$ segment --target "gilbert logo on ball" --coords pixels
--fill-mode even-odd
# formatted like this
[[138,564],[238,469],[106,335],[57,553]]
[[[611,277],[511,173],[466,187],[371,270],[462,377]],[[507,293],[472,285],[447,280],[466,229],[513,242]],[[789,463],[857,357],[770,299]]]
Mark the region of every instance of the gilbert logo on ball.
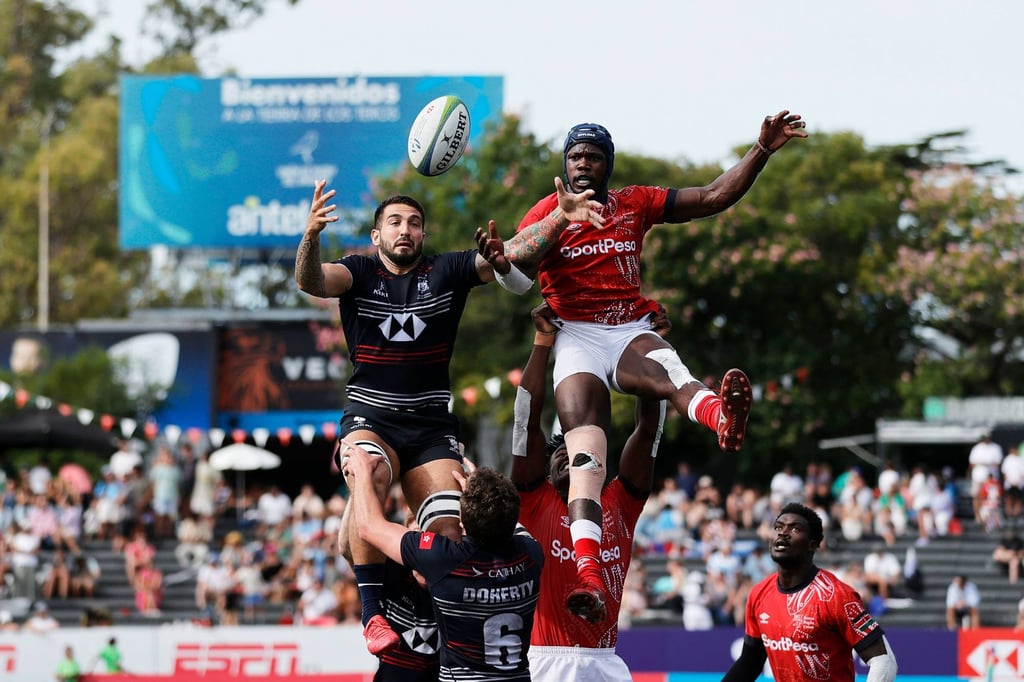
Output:
[[417,115],[410,130],[408,142],[408,154],[410,161],[418,172],[426,176],[436,176],[445,172],[455,165],[462,156],[469,141],[470,129],[470,120],[468,108],[461,99],[453,95],[446,95],[432,100]]

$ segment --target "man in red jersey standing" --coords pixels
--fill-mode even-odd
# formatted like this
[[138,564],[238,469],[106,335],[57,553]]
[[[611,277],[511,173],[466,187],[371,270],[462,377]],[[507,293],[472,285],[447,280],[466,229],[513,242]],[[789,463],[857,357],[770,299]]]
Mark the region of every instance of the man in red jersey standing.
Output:
[[[603,515],[600,551],[602,580],[608,585],[607,618],[594,624],[570,614],[564,607],[566,596],[577,580],[568,517],[568,456],[563,439],[555,438],[547,444],[540,423],[545,398],[548,360],[557,329],[545,316],[546,305],[532,311],[537,331],[531,354],[525,366],[516,397],[511,478],[519,490],[521,500],[520,521],[547,553],[540,581],[540,596],[531,637],[530,664],[534,682],[581,680],[601,682],[631,682],[630,670],[615,652],[618,631],[617,621],[626,573],[630,565],[635,527],[650,491],[657,447],[665,413],[663,401],[642,398],[637,401],[637,427],[623,449],[619,473],[601,492]],[[667,319],[662,315],[662,328],[667,328]]]
[[[601,489],[606,477],[607,437],[611,389],[627,394],[669,400],[677,411],[717,433],[719,446],[726,453],[740,450],[753,395],[748,377],[737,368],[727,371],[718,395],[694,377],[672,347],[650,329],[650,320],[657,304],[641,295],[640,255],[645,234],[658,223],[680,223],[713,215],[733,206],[748,191],[772,154],[794,137],[807,137],[801,117],[784,110],[763,120],[757,141],[739,162],[705,187],[679,189],[632,185],[613,190],[608,187],[614,164],[614,145],[607,129],[588,122],[572,127],[563,146],[565,179],[555,178],[556,192],[538,202],[522,219],[517,235],[508,242],[508,258],[528,275],[537,274],[543,296],[556,315],[561,328],[555,347],[554,379],[556,404],[570,456],[569,513],[579,584],[567,597],[568,609],[585,620],[598,623],[604,617],[608,586],[600,580]],[[596,220],[571,219],[562,208],[587,195],[598,207]]]
[[775,522],[769,546],[770,553],[779,571],[765,578],[752,589],[746,605],[745,635],[741,654],[723,678],[723,682],[753,682],[761,674],[766,658],[777,682],[804,682],[809,681],[854,682],[855,675],[852,652],[856,651],[869,667],[867,682],[894,682],[898,668],[895,656],[880,626],[865,609],[860,595],[830,572],[814,565],[814,555],[823,538],[822,521],[815,511],[796,502],[784,506]]

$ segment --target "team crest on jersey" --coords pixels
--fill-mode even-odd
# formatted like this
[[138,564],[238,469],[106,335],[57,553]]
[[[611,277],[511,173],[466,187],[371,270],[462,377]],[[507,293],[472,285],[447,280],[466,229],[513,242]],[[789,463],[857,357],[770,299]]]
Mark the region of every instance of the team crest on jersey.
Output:
[[432,297],[426,275],[419,275],[417,282],[417,294],[419,299],[423,299]]
[[566,515],[562,515],[561,518],[561,526],[564,528],[568,528],[572,525],[571,524],[570,518]]
[[378,326],[387,340],[394,342],[406,342],[415,340],[425,329],[426,323],[414,313],[402,313],[388,315]]
[[578,231],[582,228],[584,224],[578,222],[574,222],[569,224],[565,230],[567,232],[573,232]]
[[430,549],[435,537],[435,533],[427,531],[422,533],[419,543],[419,549]]

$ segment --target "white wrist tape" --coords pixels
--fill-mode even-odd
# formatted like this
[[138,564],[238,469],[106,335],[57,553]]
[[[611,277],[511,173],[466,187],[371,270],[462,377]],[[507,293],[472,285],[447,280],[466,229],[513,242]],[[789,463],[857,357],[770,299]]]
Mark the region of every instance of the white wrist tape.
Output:
[[883,634],[883,641],[886,648],[887,654],[875,656],[867,661],[869,669],[867,676],[867,682],[893,682],[896,678],[898,667],[895,656],[885,636]]
[[514,264],[510,264],[511,268],[508,274],[502,274],[495,269],[494,272],[495,277],[500,286],[517,295],[522,295],[532,287],[533,281],[520,271]]
[[517,389],[516,397],[514,403],[514,420],[512,432],[512,455],[519,457],[527,457],[527,438],[528,432],[527,427],[531,406],[531,393],[520,385]]

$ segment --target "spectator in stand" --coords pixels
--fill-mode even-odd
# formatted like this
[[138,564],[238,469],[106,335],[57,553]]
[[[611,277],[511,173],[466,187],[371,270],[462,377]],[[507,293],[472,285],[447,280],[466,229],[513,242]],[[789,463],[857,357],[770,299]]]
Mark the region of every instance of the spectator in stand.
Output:
[[71,460],[63,462],[58,471],[58,478],[66,485],[71,497],[75,498],[82,507],[87,507],[91,500],[93,489],[93,481],[87,470],[80,464]]
[[22,629],[27,632],[38,633],[45,633],[53,631],[60,628],[60,623],[51,614],[46,603],[39,601],[34,604],[32,615],[25,622]]
[[712,553],[726,544],[730,544],[736,540],[736,527],[725,516],[724,509],[717,507],[708,509],[705,522],[698,530],[701,543],[702,558],[706,561]]
[[223,539],[219,557],[222,564],[230,568],[238,567],[242,562],[244,555],[244,538],[241,532],[236,530],[232,530],[225,535]]
[[1007,572],[1009,583],[1014,584],[1018,582],[1022,562],[1024,562],[1024,540],[1011,528],[1007,528],[999,542],[993,550],[992,557],[994,562]]
[[895,467],[892,461],[887,459],[880,470],[877,479],[876,491],[878,495],[887,495],[891,496],[897,494],[899,490],[900,481],[902,477],[900,473]]
[[320,577],[315,577],[310,586],[300,596],[297,607],[298,622],[305,625],[333,625],[337,623],[337,599],[333,592],[325,587]]
[[135,606],[139,613],[148,616],[159,616],[162,597],[163,575],[161,570],[154,565],[153,558],[149,556],[136,570],[133,582],[135,593]]
[[651,586],[651,592],[655,608],[669,609],[681,615],[683,608],[683,599],[682,594],[683,588],[686,583],[687,572],[679,560],[670,558],[665,564],[666,574],[657,578]]
[[4,609],[0,611],[0,632],[6,633],[13,632],[18,632],[21,630],[21,626],[14,620],[13,615],[10,610]]
[[36,494],[33,498],[33,505],[27,510],[27,515],[30,531],[39,541],[41,550],[52,550],[62,545],[61,541],[58,517],[56,511],[45,494]]
[[28,470],[27,475],[28,486],[30,491],[33,495],[48,495],[50,483],[52,479],[52,471],[48,457],[44,454],[38,462]]
[[326,514],[326,507],[323,500],[315,491],[311,483],[306,483],[302,485],[299,493],[292,502],[291,506],[293,518],[299,519],[304,511],[312,519],[323,520]]
[[685,513],[686,521],[686,527],[690,529],[699,529],[704,523],[710,509],[721,508],[723,503],[722,497],[711,476],[703,475],[698,480],[698,485],[692,502]]
[[60,540],[64,547],[73,554],[77,555],[81,552],[79,543],[83,532],[83,509],[79,501],[76,490],[68,489],[59,494],[56,510]]
[[635,620],[641,617],[648,608],[647,592],[645,583],[646,575],[643,563],[639,559],[634,558],[628,571],[624,583],[617,627],[621,630],[630,628]]
[[62,548],[57,548],[50,559],[43,564],[41,594],[43,599],[49,600],[55,595],[62,599],[66,599],[69,595],[70,580],[69,559]]
[[722,541],[719,546],[708,558],[706,562],[706,570],[709,576],[713,574],[722,575],[730,588],[738,584],[738,577],[742,572],[742,559],[734,553],[733,541]]
[[990,434],[985,434],[980,441],[972,447],[969,456],[969,474],[975,521],[982,522],[981,515],[981,501],[979,497],[979,493],[991,474],[998,478],[1000,474],[1000,468],[1004,453],[1000,445],[991,440]]
[[703,591],[706,598],[706,605],[710,612],[715,625],[733,625],[732,618],[728,605],[729,596],[733,588],[727,581],[724,575],[720,573],[706,573]]
[[255,563],[255,558],[252,552],[246,551],[234,575],[240,595],[243,612],[243,616],[247,622],[255,622],[256,614],[263,612],[266,604],[267,585],[259,568]]
[[952,533],[954,524],[960,525],[956,518],[956,503],[958,492],[952,472],[947,466],[936,478],[937,492],[932,496],[931,511],[931,520],[934,527],[933,534],[944,537]]
[[27,520],[21,520],[16,523],[17,529],[10,542],[10,563],[13,575],[12,596],[16,598],[24,598],[31,601],[36,599],[37,593],[36,571],[38,567],[40,546],[38,538],[30,532]]
[[119,439],[118,444],[118,450],[111,455],[108,465],[116,478],[121,481],[125,481],[137,467],[142,467],[144,463],[142,457],[131,445],[129,441],[123,439]]
[[214,526],[215,500],[215,491],[218,484],[222,479],[221,473],[209,463],[209,453],[205,451],[200,452],[195,465],[193,488],[189,501],[190,510],[195,514],[201,524],[206,525],[212,537]]
[[95,590],[101,574],[101,568],[97,559],[82,554],[73,557],[69,577],[69,596],[73,598],[92,598],[95,594]]
[[154,536],[156,540],[173,538],[179,508],[182,472],[169,446],[165,444],[159,444],[157,454],[149,471],[149,480],[152,486],[152,507],[155,517]]
[[155,557],[156,549],[148,540],[145,531],[142,527],[137,527],[132,534],[132,539],[125,545],[124,550],[125,573],[129,583],[134,583],[137,570],[147,562]]
[[837,499],[840,510],[839,522],[843,537],[850,542],[859,540],[873,528],[873,523],[871,511],[874,499],[873,489],[867,486],[860,469],[855,466],[847,471]]
[[993,532],[1001,528],[1003,524],[1002,507],[1002,498],[1003,490],[1002,485],[995,474],[989,471],[988,478],[982,485],[975,497],[976,512],[987,533]]
[[276,526],[286,520],[290,521],[292,510],[291,500],[276,483],[270,485],[269,489],[259,497],[257,506],[261,523],[266,528]]
[[927,545],[935,529],[935,524],[932,509],[933,498],[939,493],[938,479],[921,464],[916,464],[913,469],[907,488],[907,497],[913,519],[917,522],[918,532],[917,546]]
[[755,510],[753,504],[754,499],[750,494],[750,489],[736,482],[731,488],[725,499],[725,510],[727,519],[739,528],[750,529],[754,527],[754,518]]
[[191,509],[191,497],[195,486],[197,459],[193,445],[186,441],[179,444],[179,462],[181,477],[179,483],[179,509],[178,518],[184,518]]
[[794,465],[790,462],[786,462],[781,471],[777,472],[772,478],[769,485],[769,489],[772,500],[783,505],[789,502],[802,502],[804,495],[804,480],[794,472]]
[[741,575],[735,588],[731,591],[724,607],[724,612],[729,616],[731,624],[743,627],[745,621],[746,603],[749,597],[754,584],[750,577],[745,575]]
[[1021,520],[1024,509],[1024,459],[1020,456],[1018,447],[1012,447],[1003,459],[1000,467],[1004,489],[1004,509],[1007,520],[1011,525],[1015,525]]
[[101,470],[101,479],[94,488],[94,493],[96,520],[99,525],[97,537],[111,540],[113,551],[118,552],[122,551],[125,539],[121,532],[121,522],[123,518],[123,504],[125,499],[126,489],[124,483],[118,480],[109,466],[104,466]]
[[189,511],[179,522],[176,533],[178,542],[174,550],[175,558],[182,567],[188,567],[197,568],[203,565],[209,552],[210,543],[212,539],[205,525],[199,523],[195,515]]
[[744,560],[742,572],[744,576],[749,577],[753,584],[757,584],[766,577],[776,571],[776,567],[774,562],[766,552],[762,544],[758,542]]
[[887,485],[884,493],[881,488],[876,489],[876,497],[873,503],[874,534],[882,538],[888,547],[896,544],[896,538],[905,534],[907,527],[907,512],[905,503],[897,484]]
[[203,612],[215,611],[222,623],[226,612],[227,597],[234,587],[230,570],[222,564],[217,553],[211,553],[206,564],[200,568],[197,577],[195,598],[197,609]]
[[968,624],[962,627],[965,629],[977,629],[980,624],[979,608],[980,604],[980,594],[975,584],[964,575],[956,575],[952,580],[947,589],[946,602],[946,612],[947,626],[950,630],[954,630],[963,625],[965,618]]
[[689,462],[684,460],[677,463],[676,482],[676,486],[685,493],[690,500],[694,499],[696,492],[698,479],[698,475],[692,470]]
[[887,551],[884,545],[876,544],[868,555],[863,559],[864,577],[865,581],[883,600],[891,598],[893,589],[898,586],[902,575],[902,567],[898,558],[891,552]]
[[703,590],[704,576],[698,572],[693,572],[688,574],[683,590],[683,626],[686,631],[697,631],[713,629],[714,625],[712,614],[707,604],[708,599]]

